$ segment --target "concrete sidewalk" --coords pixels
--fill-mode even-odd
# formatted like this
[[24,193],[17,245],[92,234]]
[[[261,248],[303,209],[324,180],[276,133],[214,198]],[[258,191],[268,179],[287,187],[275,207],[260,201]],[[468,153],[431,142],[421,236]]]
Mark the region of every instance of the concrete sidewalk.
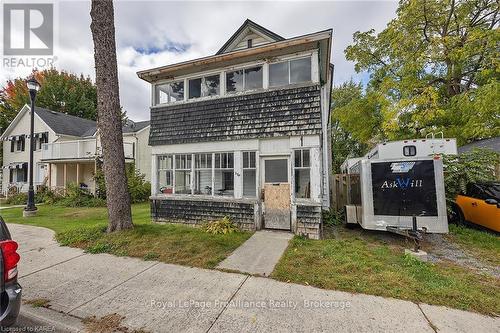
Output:
[[289,232],[282,232],[276,231],[262,230],[254,233],[254,235],[238,248],[227,258],[220,263],[217,268],[237,271],[265,276],[269,276],[278,262],[288,245],[289,240],[294,236]]
[[315,332],[333,331],[340,332],[445,332],[500,332],[500,319],[462,311],[393,299],[326,290],[240,274],[186,267],[104,254],[93,255],[84,253],[80,250],[58,246],[53,240],[53,233],[48,229],[10,224],[9,228],[15,239],[20,242],[21,261],[19,269],[24,299],[47,298],[50,302],[50,308],[78,318],[83,318],[94,315],[101,317],[115,312],[125,317],[122,324],[133,329],[144,329],[151,332]]

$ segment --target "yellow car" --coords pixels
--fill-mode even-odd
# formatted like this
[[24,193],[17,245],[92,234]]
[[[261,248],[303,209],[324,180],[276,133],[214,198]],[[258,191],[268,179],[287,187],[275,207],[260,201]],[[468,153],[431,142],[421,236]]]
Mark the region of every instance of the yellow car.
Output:
[[490,182],[488,183],[474,183],[468,184],[465,194],[457,196],[456,200],[455,213],[459,223],[468,222],[479,225],[497,232],[500,232],[500,182]]

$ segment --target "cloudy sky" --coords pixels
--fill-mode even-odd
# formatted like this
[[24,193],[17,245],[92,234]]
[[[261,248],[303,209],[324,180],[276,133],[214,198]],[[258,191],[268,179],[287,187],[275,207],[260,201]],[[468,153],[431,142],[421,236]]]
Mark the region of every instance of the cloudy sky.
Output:
[[[357,81],[366,80],[367,75],[354,73],[353,63],[346,62],[343,51],[352,41],[352,34],[357,30],[365,31],[373,28],[377,31],[382,30],[395,15],[397,1],[325,1],[321,2],[303,1],[286,2],[282,1],[265,2],[249,1],[228,2],[160,1],[115,1],[115,19],[121,102],[129,117],[134,120],[149,120],[150,86],[136,76],[136,71],[214,54],[247,18],[286,38],[327,29],[333,28],[333,44],[332,61],[335,65],[334,84],[339,84],[352,78]],[[55,53],[57,59],[55,67],[94,78],[93,46],[90,29],[90,1],[55,1],[57,37]],[[7,79],[29,74],[30,68],[4,68],[0,71],[0,84],[3,85]]]

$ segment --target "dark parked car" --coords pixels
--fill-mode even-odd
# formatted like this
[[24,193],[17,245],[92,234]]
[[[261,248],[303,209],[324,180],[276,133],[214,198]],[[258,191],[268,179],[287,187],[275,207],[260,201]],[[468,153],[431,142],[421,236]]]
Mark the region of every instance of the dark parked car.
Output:
[[18,272],[17,267],[20,257],[17,252],[18,244],[10,238],[11,236],[4,221],[0,215],[0,298],[1,302],[0,309],[0,327],[7,327],[13,325],[16,321],[20,310],[22,289],[17,280]]

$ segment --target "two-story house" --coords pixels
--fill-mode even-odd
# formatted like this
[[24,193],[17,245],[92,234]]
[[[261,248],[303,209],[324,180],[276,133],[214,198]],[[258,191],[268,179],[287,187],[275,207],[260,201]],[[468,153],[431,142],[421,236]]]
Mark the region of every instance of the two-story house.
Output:
[[[91,193],[95,193],[95,183],[94,178],[101,154],[101,147],[96,122],[94,121],[42,108],[36,106],[34,121],[34,138],[35,142],[33,178],[34,185],[45,185],[56,191],[64,190],[69,183],[74,183],[88,189]],[[30,107],[26,104],[13,120],[0,138],[3,145],[2,186],[2,194],[28,191],[28,179],[30,112]],[[149,131],[149,121],[135,123],[129,120],[123,128],[124,151],[126,162],[135,163],[136,168],[146,175],[146,179],[150,181],[151,161],[151,149],[148,145]]]
[[331,156],[329,123],[330,115],[330,98],[333,67],[330,63],[332,31],[328,30],[286,39],[247,19],[215,55],[138,72],[138,76],[151,84],[151,126],[149,142],[152,147],[152,189],[151,204],[152,216],[155,221],[198,223],[227,216],[245,229],[255,230],[263,228],[287,230],[313,238],[320,238],[322,209],[328,209],[330,205]]

